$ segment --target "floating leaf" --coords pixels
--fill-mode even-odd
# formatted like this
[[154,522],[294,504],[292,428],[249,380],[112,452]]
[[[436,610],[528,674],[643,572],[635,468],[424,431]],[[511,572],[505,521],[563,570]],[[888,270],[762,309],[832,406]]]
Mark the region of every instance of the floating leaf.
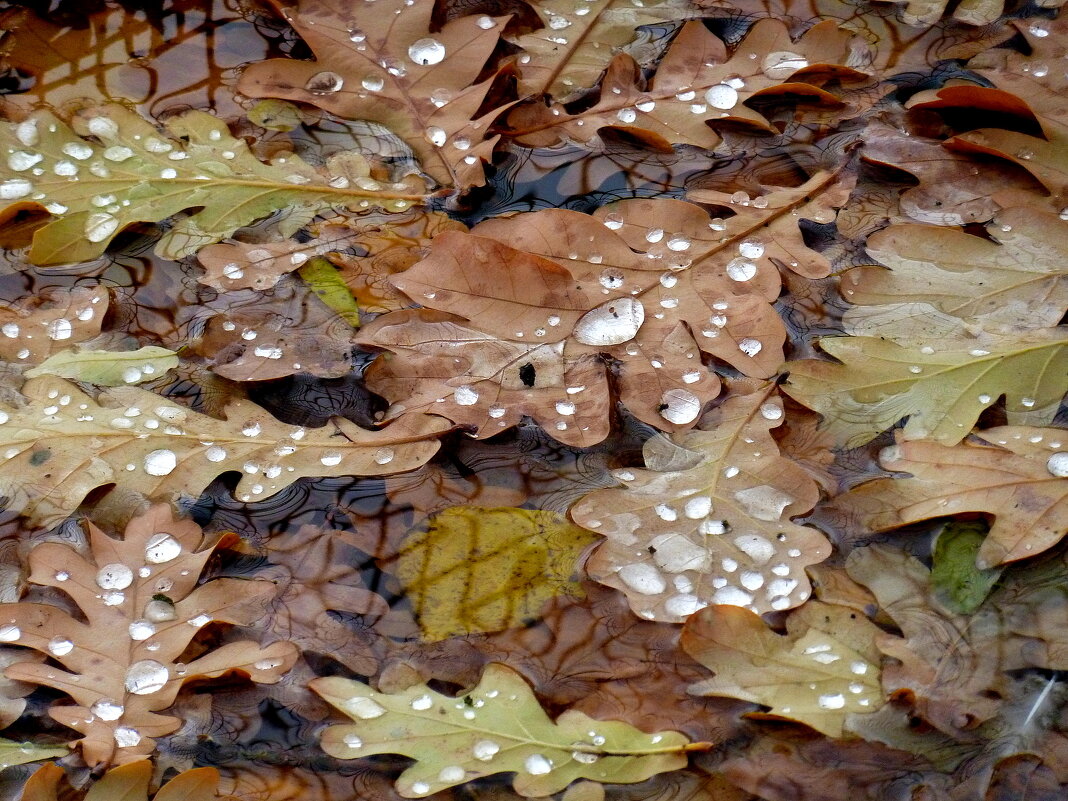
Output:
[[[731,395],[701,423],[704,430],[648,440],[643,450],[648,470],[624,469],[614,474],[627,486],[591,492],[570,510],[574,521],[608,539],[592,555],[586,567],[593,579],[625,592],[636,614],[649,619],[679,622],[708,604],[742,605],[761,612],[786,609],[806,601],[810,586],[803,567],[824,560],[830,553],[829,544],[817,530],[790,522],[790,517],[806,513],[819,498],[815,481],[801,468],[780,456],[770,431],[782,424],[783,406],[770,385],[752,392]],[[665,455],[682,451],[690,462],[658,472]]]
[[809,29],[796,43],[791,40],[786,24],[773,18],[756,22],[730,58],[723,42],[698,21],[687,22],[676,36],[647,86],[635,61],[627,54],[616,55],[608,65],[597,103],[572,114],[562,105],[524,105],[512,111],[506,118],[512,135],[529,146],[549,146],[564,140],[589,142],[605,128],[620,129],[657,150],[671,152],[672,144],[687,144],[712,149],[721,141],[710,125],[745,123],[769,134],[778,132],[763,115],[746,104],[749,100],[764,99],[773,94],[789,94],[791,100],[841,108],[842,100],[820,87],[829,82],[866,80],[868,75],[844,64],[861,62],[856,36],[828,19]]
[[976,565],[977,557],[990,527],[981,522],[950,521],[938,532],[932,556],[931,584],[936,594],[952,612],[959,614],[973,614],[987,597],[1001,575],[1002,568],[979,569]]
[[[869,255],[887,267],[859,267],[842,276],[843,296],[858,307],[847,311],[844,318],[848,332],[884,336],[906,345],[924,336],[925,327],[916,320],[947,315],[992,327],[1006,326],[1017,332],[1057,325],[1068,305],[1068,246],[1064,239],[1065,224],[1054,215],[1031,208],[1018,207],[1002,211],[987,227],[990,239],[950,230],[918,225],[895,225],[869,236],[866,246]],[[879,307],[901,308],[901,314],[881,315]]]
[[402,582],[425,639],[433,641],[464,634],[496,631],[522,625],[536,618],[545,602],[559,593],[577,593],[578,586],[573,579],[580,554],[598,538],[577,527],[555,512],[510,508],[487,508],[464,506],[446,509],[404,539],[391,569]]
[[695,694],[732,696],[771,707],[772,714],[798,720],[831,737],[841,737],[847,714],[873,712],[884,702],[879,682],[880,655],[874,640],[881,631],[865,617],[847,608],[812,601],[792,613],[787,620],[787,636],[776,634],[756,614],[744,609],[720,605],[701,610],[686,622],[682,647],[717,675],[691,686],[689,691]]
[[411,416],[381,431],[367,431],[340,417],[320,430],[282,424],[261,408],[245,400],[228,404],[225,421],[203,415],[140,388],[122,387],[103,392],[96,401],[65,380],[46,376],[29,380],[22,389],[28,403],[20,409],[0,410],[0,483],[8,506],[45,524],[58,522],[74,511],[89,491],[115,483],[150,497],[173,498],[182,493],[198,493],[216,476],[228,470],[243,471],[236,492],[240,500],[265,499],[304,475],[377,475],[410,469],[426,461],[438,448],[437,436],[449,426],[430,416]]
[[54,291],[41,297],[35,296],[25,303],[18,305],[0,304],[0,359],[15,363],[32,365],[39,364],[53,354],[62,352],[71,346],[98,336],[109,304],[109,293],[103,285],[91,288],[77,286],[65,291]]
[[938,349],[930,345],[905,347],[876,337],[841,337],[820,339],[821,348],[840,362],[808,360],[788,363],[789,379],[782,389],[800,402],[824,415],[824,427],[840,442],[859,446],[907,416],[903,435],[908,439],[930,438],[942,444],[955,444],[967,435],[982,411],[1004,394],[1009,413],[1028,414],[1035,420],[1051,420],[1068,387],[1068,332],[1062,329],[1050,329],[1016,336],[988,337],[968,343],[960,337],[940,344]]
[[[469,234],[445,232],[434,239],[428,256],[392,282],[416,301],[450,316],[424,311],[383,317],[362,330],[359,342],[390,349],[395,355],[368,370],[368,384],[394,402],[390,417],[406,411],[427,411],[476,428],[480,437],[495,433],[527,413],[561,441],[588,447],[607,436],[603,354],[620,361],[620,400],[641,420],[667,430],[685,430],[697,420],[703,404],[719,394],[719,380],[699,359],[702,351],[751,376],[768,377],[780,367],[785,330],[771,304],[781,291],[778,263],[807,275],[825,275],[829,267],[823,258],[806,247],[792,213],[809,195],[835,191],[835,178],[822,173],[799,188],[780,191],[768,207],[740,207],[735,217],[710,219],[699,207],[676,200],[629,200],[599,209],[593,217],[568,210],[549,210],[481,223]],[[481,266],[477,274],[468,269],[473,260]]]
[[66,747],[47,746],[37,745],[31,742],[19,742],[0,738],[0,770],[17,765],[44,760],[49,758],[66,756],[69,752]]
[[933,442],[904,442],[881,451],[880,462],[887,469],[912,475],[907,477],[876,479],[836,498],[833,507],[849,521],[850,527],[866,531],[881,531],[949,514],[980,512],[994,516],[993,525],[978,552],[978,564],[983,568],[1036,555],[1057,543],[1068,528],[1068,439],[1064,430],[1006,426],[981,431],[984,442],[970,442],[951,447]]
[[357,14],[345,0],[303,0],[293,9],[271,0],[316,55],[316,60],[274,59],[247,66],[238,84],[238,90],[248,97],[275,97],[312,104],[342,118],[374,121],[387,126],[407,142],[428,174],[443,186],[460,187],[483,184],[482,159],[488,160],[498,137],[485,138],[493,114],[472,121],[489,89],[489,81],[475,82],[498,40],[504,20],[487,16],[469,16],[451,19],[438,32],[430,33],[431,3],[381,0],[373,14]]
[[350,759],[383,753],[403,754],[417,760],[396,781],[397,790],[406,798],[423,797],[464,782],[501,772],[514,772],[513,786],[522,796],[541,797],[555,793],[580,777],[615,783],[633,783],[686,765],[686,751],[707,749],[708,744],[693,744],[683,735],[670,731],[648,734],[620,721],[596,721],[579,712],[565,711],[554,723],[541,708],[529,687],[520,676],[502,664],[490,664],[476,687],[460,697],[445,696],[421,684],[396,694],[380,693],[357,681],[340,678],[313,679],[310,687],[354,720],[355,724],[329,726],[323,734],[322,748],[334,757]]
[[206,112],[192,111],[168,119],[164,133],[124,106],[110,105],[84,110],[74,121],[75,132],[49,112],[39,112],[24,122],[0,125],[0,144],[8,153],[0,178],[3,202],[17,207],[37,203],[56,216],[35,233],[29,259],[38,264],[85,261],[101,254],[114,236],[133,222],[162,220],[190,208],[202,209],[176,222],[157,244],[157,253],[170,259],[185,256],[276,210],[288,208],[291,213],[282,225],[283,234],[292,233],[316,214],[336,206],[406,208],[421,197],[407,186],[380,184],[370,178],[367,162],[352,152],[333,157],[323,173],[292,154],[277,157],[266,165],[253,156],[244,140],[231,135],[223,122]]
[[212,677],[240,669],[257,682],[274,683],[293,663],[298,653],[290,643],[276,643],[262,649],[252,641],[230,642],[182,666],[177,661],[198,631],[213,620],[241,624],[255,620],[260,605],[276,590],[273,584],[222,578],[198,587],[199,575],[213,548],[203,548],[200,527],[188,520],[173,520],[168,506],[159,505],[129,522],[122,541],[113,539],[88,522],[91,553],[87,559],[65,543],[43,542],[30,552],[30,582],[64,591],[77,605],[86,619],[83,623],[58,606],[27,602],[0,605],[4,641],[36,649],[63,665],[64,669],[38,663],[17,663],[6,668],[8,677],[55,688],[73,697],[75,705],[53,705],[50,716],[84,735],[78,742],[84,759],[91,766],[118,764],[144,759],[156,747],[153,738],[177,730],[180,720],[155,713],[170,706],[184,681],[197,677]]
[[146,346],[134,351],[68,350],[55,353],[38,366],[25,372],[26,377],[50,375],[91,383],[100,386],[114,387],[154,380],[178,365],[178,356],[174,352],[158,346]]
[[[139,761],[114,768],[95,780],[81,801],[150,801],[210,801],[235,798],[218,792],[219,772],[213,767],[203,767],[185,771],[171,778],[152,795],[149,791],[153,770],[152,764],[147,761]],[[50,763],[43,766],[28,779],[22,791],[21,801],[57,801],[71,797],[68,790],[63,787],[64,771],[57,765]]]

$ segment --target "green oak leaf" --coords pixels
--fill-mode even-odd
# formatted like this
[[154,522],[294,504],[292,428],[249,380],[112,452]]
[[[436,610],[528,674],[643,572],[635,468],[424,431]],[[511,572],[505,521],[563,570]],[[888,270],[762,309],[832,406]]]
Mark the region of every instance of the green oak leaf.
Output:
[[949,521],[942,529],[936,539],[932,557],[931,584],[938,598],[952,611],[959,614],[970,615],[978,609],[1000,578],[1004,565],[981,570],[975,562],[990,527],[984,522]]
[[121,352],[94,350],[66,350],[53,354],[41,364],[24,373],[29,378],[45,375],[54,375],[69,379],[110,387],[121,386],[153,380],[179,364],[176,352],[157,346],[146,346],[137,350]]
[[35,232],[29,260],[42,265],[86,261],[100,255],[114,236],[134,222],[158,222],[188,209],[200,209],[174,223],[157,245],[159,255],[176,260],[282,208],[290,212],[279,228],[288,237],[319,213],[334,207],[403,209],[422,199],[417,187],[373,181],[367,161],[354,152],[337,154],[320,170],[291,153],[277,156],[267,165],[254,156],[243,139],[232,136],[224,122],[208,113],[193,110],[167,120],[164,132],[125,106],[115,104],[83,109],[72,121],[73,128],[45,110],[21,122],[0,125],[0,209],[39,204],[55,217]]
[[331,726],[324,731],[321,745],[329,755],[349,759],[384,753],[405,755],[417,760],[395,780],[398,792],[408,798],[424,797],[455,785],[497,773],[514,772],[513,788],[524,797],[543,797],[562,790],[575,780],[583,778],[612,783],[636,783],[659,773],[680,769],[687,764],[686,752],[711,748],[709,743],[692,743],[679,732],[645,733],[625,722],[596,720],[570,709],[552,721],[539,704],[530,686],[513,670],[501,664],[489,664],[476,688],[459,697],[445,696],[420,683],[396,694],[379,693],[361,682],[337,677],[317,678],[309,684],[313,690],[356,722]]

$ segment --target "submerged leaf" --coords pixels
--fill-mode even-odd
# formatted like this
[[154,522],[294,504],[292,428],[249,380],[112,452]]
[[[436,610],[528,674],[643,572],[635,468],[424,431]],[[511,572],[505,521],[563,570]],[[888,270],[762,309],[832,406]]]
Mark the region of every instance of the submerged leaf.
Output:
[[35,233],[29,259],[38,265],[85,261],[101,254],[115,235],[134,222],[156,222],[197,206],[202,209],[176,222],[157,244],[157,253],[168,258],[180,258],[229,235],[239,228],[282,208],[291,209],[283,231],[290,234],[318,213],[334,207],[379,205],[397,211],[421,199],[419,193],[403,185],[381,185],[370,179],[368,165],[352,152],[334,158],[323,173],[290,153],[266,165],[253,156],[244,140],[232,136],[224,123],[206,112],[190,111],[166,121],[166,134],[124,106],[109,105],[85,110],[73,121],[76,132],[49,112],[39,112],[26,121],[0,125],[0,144],[11,154],[0,171],[4,205],[37,203],[56,216]]
[[973,614],[987,597],[1001,575],[1002,568],[979,569],[976,565],[977,556],[989,530],[985,523],[950,521],[938,533],[932,557],[931,584],[936,594],[951,611],[960,614]]
[[299,274],[303,280],[322,301],[326,305],[352,326],[357,328],[360,324],[360,316],[358,308],[351,292],[336,268],[326,258],[316,257],[299,269]]
[[880,655],[874,640],[881,631],[865,617],[848,608],[812,601],[792,613],[786,623],[788,634],[784,636],[771,631],[758,615],[744,609],[727,606],[708,607],[688,620],[683,633],[682,647],[717,675],[713,677],[689,687],[692,694],[729,696],[770,706],[772,714],[798,720],[832,737],[841,737],[846,715],[876,711],[883,701],[879,680]]
[[528,685],[519,675],[500,663],[488,666],[478,686],[459,697],[448,697],[420,684],[396,694],[380,693],[359,682],[341,678],[316,678],[310,687],[356,722],[351,725],[332,725],[323,733],[322,748],[334,757],[351,759],[382,753],[403,754],[416,760],[395,782],[401,795],[411,798],[424,797],[451,786],[495,773],[514,772],[514,790],[528,798],[552,795],[580,777],[615,783],[636,783],[658,773],[685,767],[687,752],[709,744],[693,744],[678,732],[645,733],[621,721],[598,721],[578,712],[566,711],[554,723],[541,708]]
[[154,380],[178,365],[178,356],[174,352],[158,346],[146,346],[134,351],[69,350],[55,353],[38,366],[26,371],[24,375],[29,378],[46,375],[53,375],[73,380],[86,382],[101,386],[114,387]]
[[907,416],[903,434],[908,439],[930,438],[947,446],[965,438],[983,410],[1004,394],[1009,413],[1028,414],[1035,420],[1051,421],[1068,387],[1068,331],[1059,327],[1016,336],[986,337],[968,342],[960,337],[941,343],[938,349],[930,345],[905,347],[876,337],[826,337],[820,340],[821,348],[840,362],[810,360],[788,363],[789,379],[782,389],[800,402],[824,415],[824,425],[840,444],[861,445]]
[[7,668],[8,677],[55,688],[73,697],[75,705],[54,704],[49,712],[54,719],[85,735],[78,743],[86,763],[94,767],[143,760],[155,749],[154,738],[178,729],[179,719],[156,714],[172,704],[183,682],[198,677],[214,677],[238,669],[258,682],[275,683],[297,658],[297,649],[289,643],[275,643],[265,648],[247,640],[228,643],[185,664],[177,662],[197,632],[213,620],[246,625],[257,617],[257,609],[275,590],[273,583],[221,578],[198,587],[199,576],[213,548],[203,548],[201,529],[189,520],[174,520],[168,507],[160,504],[130,522],[120,542],[87,522],[91,550],[87,559],[66,544],[45,541],[30,551],[30,582],[64,591],[80,608],[84,623],[58,606],[27,602],[0,605],[5,641],[36,649],[60,663],[65,669],[38,663],[16,663]]
[[312,430],[280,423],[262,408],[243,399],[226,406],[227,421],[208,417],[145,390],[127,386],[105,391],[95,401],[67,380],[46,376],[29,380],[22,389],[28,404],[18,409],[0,410],[0,484],[8,506],[44,524],[58,522],[74,511],[90,491],[115,483],[150,497],[174,498],[183,493],[198,493],[215,477],[230,469],[244,473],[236,491],[239,500],[265,499],[302,476],[341,475],[379,475],[411,469],[426,461],[438,448],[437,436],[449,426],[432,416],[410,416],[380,431],[367,431],[344,419],[334,417],[326,427]]
[[885,469],[912,474],[908,477],[880,478],[857,487],[833,500],[834,508],[845,517],[851,528],[865,532],[877,532],[950,514],[980,512],[994,516],[994,523],[978,551],[978,565],[984,568],[1036,555],[1057,543],[1068,529],[1068,439],[1064,430],[1006,426],[984,430],[980,435],[986,442],[970,442],[951,447],[932,442],[904,442],[883,450],[879,459]]
[[0,770],[17,765],[48,759],[54,757],[61,757],[68,755],[68,749],[64,747],[37,745],[31,742],[19,742],[0,738]]
[[[625,469],[614,473],[627,486],[591,492],[570,510],[574,521],[608,539],[592,555],[587,566],[591,578],[625,592],[636,614],[649,619],[679,622],[710,603],[745,606],[761,613],[795,607],[808,599],[810,587],[804,568],[829,556],[831,546],[817,529],[792,523],[789,518],[808,512],[819,498],[816,483],[801,467],[780,456],[771,431],[782,423],[784,409],[771,384],[754,391],[731,395],[701,423],[704,429],[674,436],[674,444],[698,455],[695,465],[672,471]],[[645,464],[654,466],[665,440],[656,436],[644,445]]]
[[583,550],[598,539],[554,512],[513,508],[488,508],[463,506],[447,509],[410,533],[402,543],[392,569],[403,584],[425,639],[433,641],[470,633],[491,632],[522,625],[537,618],[544,603],[559,593],[577,593],[576,564]]

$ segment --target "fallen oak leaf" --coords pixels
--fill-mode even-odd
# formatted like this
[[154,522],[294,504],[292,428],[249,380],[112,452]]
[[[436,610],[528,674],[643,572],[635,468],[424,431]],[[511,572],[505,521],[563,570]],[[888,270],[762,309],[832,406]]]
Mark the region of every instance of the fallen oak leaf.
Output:
[[74,131],[50,112],[39,112],[22,122],[0,125],[0,144],[10,153],[0,173],[0,197],[9,212],[31,204],[43,205],[55,217],[35,232],[29,258],[38,265],[85,261],[101,254],[117,232],[138,221],[157,222],[194,207],[204,208],[174,223],[155,247],[162,257],[179,258],[232,234],[235,230],[279,209],[290,208],[292,212],[280,228],[285,235],[294,232],[316,214],[336,206],[406,208],[422,199],[421,193],[406,185],[386,185],[370,179],[368,164],[357,153],[342,153],[328,160],[324,173],[292,154],[277,157],[267,165],[251,154],[246,142],[231,135],[225,124],[210,114],[194,110],[167,120],[164,133],[125,106],[107,105],[83,110],[73,121]]
[[[153,770],[150,762],[143,760],[116,767],[96,779],[85,794],[80,796],[81,801],[163,801],[237,801],[234,796],[220,794],[219,789],[219,771],[211,767],[194,768],[175,775],[154,793],[149,793]],[[57,801],[71,798],[71,788],[63,786],[65,774],[62,768],[53,763],[47,763],[30,776],[23,788],[20,801]]]
[[744,124],[765,133],[779,133],[764,116],[745,102],[783,94],[816,105],[842,107],[842,100],[820,87],[827,82],[867,80],[868,74],[839,64],[861,62],[859,38],[830,20],[819,22],[794,43],[784,22],[772,19],[757,20],[729,59],[725,44],[699,21],[687,22],[672,42],[647,86],[635,61],[627,54],[616,55],[608,65],[597,104],[571,114],[559,103],[549,106],[536,104],[520,106],[507,115],[508,134],[526,146],[548,147],[563,140],[588,142],[607,128],[623,131],[654,150],[672,152],[672,145],[685,144],[713,149],[722,141],[712,128],[719,124]]
[[107,387],[121,386],[158,379],[178,364],[178,355],[174,352],[158,346],[146,346],[133,351],[69,350],[55,353],[39,365],[23,373],[28,378],[50,375]]
[[882,450],[879,463],[886,469],[911,475],[907,477],[879,478],[834,498],[832,505],[854,531],[877,532],[953,513],[982,512],[995,519],[978,552],[977,562],[981,569],[1037,555],[1060,541],[1068,528],[1068,442],[1063,429],[1004,426],[978,432],[982,441],[971,441],[952,446],[926,441],[903,442]]
[[1013,335],[987,336],[970,342],[960,337],[942,342],[937,350],[931,345],[905,347],[877,337],[822,337],[820,347],[840,362],[809,360],[788,363],[789,378],[782,389],[797,401],[824,415],[824,426],[838,442],[854,446],[868,441],[907,416],[903,434],[908,439],[929,438],[947,446],[964,439],[982,411],[1004,394],[1009,413],[1025,414],[1036,421],[1052,419],[1068,387],[1068,331],[1057,328]]
[[18,364],[35,365],[73,345],[93,339],[99,335],[109,304],[109,293],[104,285],[91,288],[77,286],[69,289],[36,295],[21,304],[0,304],[0,359]]
[[262,649],[252,641],[230,642],[182,666],[176,662],[199,630],[212,621],[246,624],[257,617],[256,607],[276,591],[273,583],[220,579],[197,586],[199,575],[213,548],[203,548],[201,529],[189,520],[174,520],[167,505],[158,505],[132,520],[119,541],[87,522],[91,551],[87,559],[65,544],[44,541],[30,552],[30,583],[56,588],[70,595],[87,621],[83,623],[58,606],[26,602],[0,605],[4,640],[38,650],[62,664],[65,670],[36,663],[17,663],[7,667],[7,677],[58,689],[74,698],[74,706],[53,705],[50,716],[84,735],[77,743],[87,764],[94,767],[146,759],[154,748],[153,738],[178,729],[180,720],[156,713],[170,706],[184,681],[197,677],[215,677],[236,669],[247,673],[256,682],[275,683],[298,656],[294,645],[279,642]]
[[518,793],[531,798],[553,794],[580,777],[616,783],[633,783],[686,765],[688,751],[709,749],[709,743],[692,743],[677,731],[647,734],[621,721],[596,721],[579,712],[566,711],[553,722],[538,703],[528,684],[508,667],[495,663],[488,666],[478,685],[459,698],[446,696],[420,684],[398,693],[381,693],[360,682],[334,677],[314,679],[310,687],[356,723],[329,727],[323,732],[322,749],[343,760],[381,753],[399,753],[417,760],[395,780],[398,791],[407,798],[424,797],[455,784],[502,772],[514,772],[513,786]]
[[145,390],[127,386],[104,391],[96,400],[63,379],[47,376],[28,380],[22,389],[27,405],[0,411],[0,484],[12,510],[16,509],[43,525],[59,522],[73,512],[91,490],[116,483],[149,497],[175,498],[182,493],[197,493],[222,472],[239,469],[243,474],[236,491],[239,500],[265,499],[301,477],[341,474],[378,475],[410,469],[426,461],[438,448],[437,437],[450,426],[439,418],[412,415],[380,431],[367,431],[342,418],[334,418],[321,430],[281,424],[259,406],[241,399],[226,406],[227,421],[208,417]]
[[593,491],[578,503],[569,512],[576,523],[607,538],[588,559],[587,568],[591,578],[625,592],[635,613],[644,618],[678,623],[709,604],[743,605],[761,613],[795,607],[808,599],[810,586],[803,567],[827,558],[831,546],[818,530],[790,522],[790,518],[810,510],[819,497],[815,481],[801,468],[781,456],[769,431],[781,424],[784,409],[771,384],[752,391],[731,394],[702,421],[703,430],[647,440],[643,452],[648,470],[626,469],[615,472],[626,487]]
[[13,766],[44,760],[55,757],[62,757],[68,755],[69,751],[65,746],[52,746],[38,745],[32,742],[17,742],[4,738],[0,738],[0,771]]
[[489,122],[497,111],[474,120],[491,82],[474,83],[499,39],[504,19],[485,16],[469,16],[450,20],[437,33],[429,34],[432,4],[384,0],[374,14],[358,14],[343,0],[301,0],[294,9],[272,0],[272,4],[310,46],[317,60],[273,59],[246,66],[237,89],[248,97],[275,97],[308,103],[343,118],[369,120],[386,125],[410,145],[425,171],[442,186],[460,189],[484,183],[482,160],[489,159],[498,136],[486,137]]
[[884,700],[879,682],[881,657],[875,642],[881,630],[862,615],[848,608],[811,601],[786,618],[787,635],[773,633],[759,616],[748,610],[729,606],[712,606],[698,612],[687,621],[682,636],[682,648],[717,675],[690,686],[689,693],[700,695],[723,695],[771,706],[771,714],[798,720],[831,737],[842,737],[846,716],[876,711]]

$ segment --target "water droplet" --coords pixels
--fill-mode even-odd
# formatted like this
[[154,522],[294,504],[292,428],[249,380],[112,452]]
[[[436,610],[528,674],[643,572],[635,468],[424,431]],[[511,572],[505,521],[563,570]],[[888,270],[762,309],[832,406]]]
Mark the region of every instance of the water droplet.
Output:
[[437,40],[428,37],[419,39],[412,43],[408,50],[409,57],[415,64],[424,66],[438,64],[445,58],[446,52],[445,46]]
[[13,642],[18,640],[21,636],[21,631],[18,626],[11,624],[8,624],[0,626],[0,642]]
[[630,340],[636,335],[644,321],[645,309],[640,300],[624,297],[601,305],[586,313],[576,324],[573,332],[576,340],[583,344],[594,346],[607,346],[621,344]]
[[1050,456],[1047,462],[1047,469],[1050,474],[1055,477],[1068,477],[1068,452],[1059,452]]
[[725,83],[722,83],[709,88],[704,96],[708,104],[715,108],[726,110],[733,108],[738,103],[738,93],[735,88]]
[[623,583],[636,592],[647,595],[657,595],[666,591],[666,584],[657,567],[647,563],[636,563],[622,566],[619,570],[618,574]]
[[112,215],[107,213],[95,213],[88,216],[86,220],[84,229],[86,237],[90,242],[99,242],[103,241],[113,234],[117,229],[119,225],[119,220]]
[[148,620],[140,619],[130,623],[128,629],[129,636],[136,641],[142,641],[147,639],[156,633],[156,626]]
[[456,388],[454,392],[454,400],[457,405],[466,406],[471,406],[478,402],[479,394],[474,388],[469,385],[463,385]]
[[346,700],[343,704],[345,711],[361,719],[372,719],[377,718],[385,714],[386,709],[373,699],[368,697],[354,697]]
[[165,563],[174,559],[180,555],[182,549],[180,544],[171,534],[164,532],[156,532],[147,540],[145,552],[145,562],[152,564],[158,564]]
[[[621,215],[614,213],[609,213],[604,219],[604,226],[612,230],[617,230],[623,227],[624,222]],[[1066,209],[1064,214],[1068,215],[1068,209]],[[1067,215],[1064,219],[1068,219]]]
[[138,695],[148,695],[159,691],[165,686],[169,679],[169,672],[165,666],[155,660],[141,660],[130,666],[126,673],[124,686],[128,692]]
[[118,719],[124,714],[124,707],[120,704],[111,699],[103,698],[94,702],[90,708],[91,713],[102,720],[107,721],[113,721]]
[[96,582],[99,587],[103,589],[124,589],[132,584],[133,580],[133,573],[132,569],[125,565],[120,563],[112,563],[100,568],[96,576]]
[[433,701],[430,695],[424,694],[413,699],[410,703],[411,708],[418,711],[424,711],[429,709],[433,706]]
[[618,111],[616,116],[619,121],[628,124],[633,123],[636,119],[637,115],[634,109],[630,108],[625,108]]
[[59,657],[69,654],[73,650],[74,646],[73,642],[65,637],[61,636],[56,636],[50,640],[47,647],[49,652],[53,655]]
[[526,772],[532,775],[544,775],[551,772],[553,765],[551,761],[541,754],[532,754],[525,759],[524,766]]
[[25,179],[18,178],[16,179],[9,179],[0,184],[0,199],[7,200],[11,200],[20,198],[30,194],[34,188],[31,182]]
[[763,58],[761,69],[767,77],[776,80],[787,78],[796,71],[809,66],[808,60],[804,56],[788,51],[775,51],[768,54]]
[[732,259],[727,265],[726,270],[727,274],[732,280],[740,282],[751,280],[757,273],[757,266],[753,262],[741,257]]
[[114,732],[114,737],[116,744],[120,747],[133,747],[139,744],[141,740],[141,734],[136,730],[129,727],[117,727]]
[[342,453],[334,451],[325,453],[320,458],[320,462],[325,466],[337,466],[342,460]]
[[755,357],[762,349],[762,343],[758,340],[750,338],[743,338],[738,344],[738,349],[746,355],[750,357]]
[[488,415],[492,418],[499,418],[503,417],[506,413],[505,407],[498,405],[492,405],[488,410]]
[[817,702],[819,707],[823,709],[841,709],[845,704],[845,697],[840,693],[819,695]]
[[430,785],[425,782],[418,781],[413,783],[411,788],[413,792],[419,795],[426,794],[430,792]]
[[305,84],[305,89],[314,94],[327,94],[339,91],[344,87],[344,78],[337,73],[330,71],[322,71],[311,76]]
[[144,458],[143,466],[146,473],[153,476],[164,476],[170,474],[175,468],[177,464],[177,459],[173,451],[165,449],[160,449],[149,452]]
[[63,317],[52,321],[48,325],[46,331],[49,338],[55,341],[69,339],[73,332],[72,323]]
[[696,419],[701,409],[701,402],[695,395],[681,388],[675,388],[665,391],[661,398],[661,404],[660,415],[670,422],[679,425],[685,425]]
[[654,228],[647,231],[645,238],[649,243],[654,244],[660,242],[663,238],[665,233],[663,229],[658,228]]
[[429,127],[426,131],[426,136],[429,141],[436,146],[439,147],[443,146],[447,140],[447,135],[445,131],[439,127]]
[[159,599],[153,600],[146,604],[144,612],[144,616],[149,622],[158,623],[171,622],[177,617],[174,605],[164,600]]
[[445,766],[439,773],[438,777],[439,781],[450,784],[460,783],[464,781],[466,777],[466,773],[463,767],[457,766]]
[[766,419],[771,420],[777,420],[782,418],[783,414],[782,408],[777,404],[773,402],[765,402],[760,408],[761,415]]

